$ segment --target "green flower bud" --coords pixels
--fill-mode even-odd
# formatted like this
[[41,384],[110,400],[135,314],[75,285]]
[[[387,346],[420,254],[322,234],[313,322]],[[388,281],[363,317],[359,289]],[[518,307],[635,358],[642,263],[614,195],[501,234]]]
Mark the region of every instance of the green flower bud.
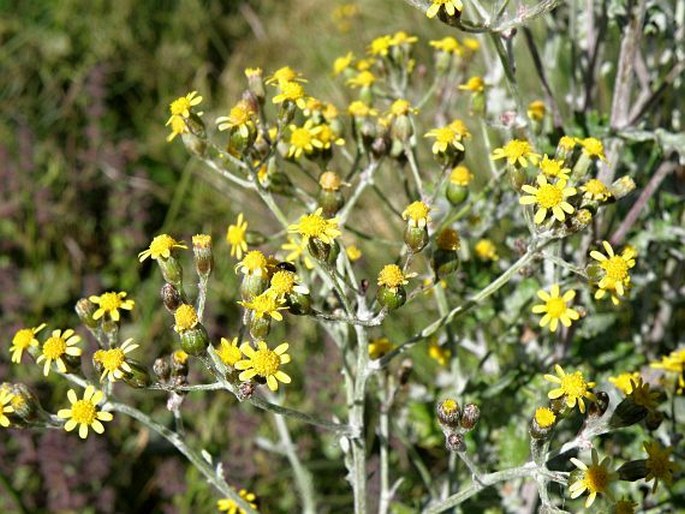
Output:
[[243,301],[250,301],[255,297],[264,292],[269,287],[269,277],[262,274],[255,274],[253,275],[244,275],[240,288],[240,294]]
[[647,416],[648,410],[646,407],[636,404],[631,397],[627,397],[617,406],[610,420],[610,426],[615,427],[615,428],[629,426],[640,422]]
[[446,197],[452,206],[457,206],[461,204],[468,198],[469,192],[468,187],[463,186],[455,184],[450,182],[447,186],[446,191]]
[[415,227],[408,224],[407,225],[404,232],[404,241],[412,252],[413,253],[418,253],[428,244],[429,238],[426,227]]
[[186,120],[186,124],[190,132],[186,132],[181,135],[183,142],[190,152],[200,157],[204,157],[207,151],[206,132],[204,123],[200,117],[191,111],[190,115]]
[[649,472],[646,465],[646,459],[639,460],[635,460],[624,463],[617,471],[620,480],[633,482],[639,480],[646,478],[646,477]]
[[295,315],[306,315],[312,312],[311,299],[310,295],[295,292],[288,295],[286,304],[288,304],[289,312]]
[[413,134],[414,133],[412,124],[410,118],[406,115],[398,115],[393,121],[391,127],[391,137],[395,140],[405,143],[409,141]]
[[331,252],[331,245],[317,238],[314,237],[309,239],[308,244],[308,248],[311,255],[316,259],[323,262],[326,262]]
[[145,367],[139,362],[132,360],[127,360],[128,363],[131,369],[131,372],[124,372],[123,382],[132,387],[137,388],[144,388],[150,385],[151,381],[149,373]]
[[182,290],[183,270],[181,264],[172,254],[170,257],[166,259],[162,257],[158,258],[156,262],[158,263],[165,282],[169,283],[175,286],[178,290]]
[[382,285],[378,287],[377,295],[377,299],[381,305],[390,311],[395,310],[402,306],[406,301],[406,290],[401,286],[394,288],[390,288]]
[[198,323],[195,327],[185,331],[180,334],[181,346],[184,352],[190,355],[197,356],[203,355],[206,351],[206,349],[209,344],[209,339],[206,330],[202,324]]
[[260,317],[256,317],[252,315],[250,320],[249,329],[250,336],[255,340],[264,340],[268,335],[270,331],[271,323],[271,318],[267,316]]
[[97,306],[92,302],[86,298],[82,298],[77,301],[75,306],[75,310],[80,320],[87,328],[92,329],[98,328],[99,321],[93,319],[93,313],[97,310]]

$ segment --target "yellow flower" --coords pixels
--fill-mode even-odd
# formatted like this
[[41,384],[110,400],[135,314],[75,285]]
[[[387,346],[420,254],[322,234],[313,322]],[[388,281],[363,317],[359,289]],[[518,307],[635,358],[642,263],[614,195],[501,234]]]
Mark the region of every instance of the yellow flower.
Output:
[[178,242],[174,239],[166,234],[161,234],[153,239],[148,249],[138,254],[139,261],[142,262],[150,256],[154,261],[160,258],[167,259],[171,256],[171,251],[177,248],[184,249],[189,248],[182,243],[184,242]]
[[408,279],[415,275],[405,275],[400,267],[394,264],[385,265],[379,273],[377,283],[380,286],[384,286],[392,290],[397,290],[400,286],[408,284]]
[[170,104],[170,110],[171,116],[179,116],[183,118],[189,118],[191,107],[198,105],[202,102],[202,97],[198,95],[197,91],[192,91],[183,97],[179,97]]
[[119,321],[120,319],[119,309],[128,310],[132,310],[135,304],[134,300],[124,300],[128,293],[124,292],[114,293],[116,292],[109,292],[98,296],[93,295],[89,297],[89,301],[99,306],[97,310],[93,313],[92,317],[95,321],[107,315],[108,315],[112,321]]
[[139,347],[139,345],[134,343],[132,337],[123,342],[121,346],[117,348],[112,348],[108,350],[97,350],[93,356],[93,361],[102,366],[101,382],[107,377],[111,383],[123,378],[125,373],[131,373],[132,369],[126,361],[126,354],[127,354]]
[[286,302],[283,298],[278,298],[267,291],[255,297],[250,301],[239,301],[236,303],[253,312],[254,317],[259,319],[268,316],[278,321],[282,321],[283,317],[279,311],[288,308],[282,304]]
[[434,360],[441,366],[445,366],[449,363],[451,356],[451,351],[445,346],[440,345],[437,341],[434,340],[429,343],[428,349],[428,355]]
[[479,259],[485,261],[495,261],[499,259],[494,243],[488,239],[481,239],[475,244],[474,250]]
[[248,247],[246,239],[246,234],[248,225],[244,218],[242,211],[238,216],[235,225],[230,225],[227,230],[226,239],[230,246],[230,255],[238,259],[242,259],[243,252],[247,252]]
[[461,12],[463,9],[463,5],[462,0],[431,0],[432,4],[425,13],[428,18],[434,18],[438,13],[441,8],[449,16],[454,16],[457,12]]
[[432,154],[443,154],[447,152],[450,147],[452,147],[460,151],[464,151],[464,147],[462,143],[462,137],[455,129],[450,126],[443,127],[437,128],[431,130],[424,135],[424,137],[430,137],[435,138],[432,148]]
[[408,221],[408,225],[411,227],[424,228],[431,219],[429,215],[430,207],[421,201],[414,201],[402,212],[402,218]]
[[362,257],[362,253],[360,249],[355,245],[351,245],[347,247],[346,248],[346,252],[348,259],[352,262],[354,262],[358,260]]
[[534,416],[536,423],[542,428],[548,428],[554,425],[556,421],[556,415],[551,409],[544,407],[540,407],[536,409]]
[[585,413],[585,399],[596,402],[598,398],[589,390],[596,385],[595,382],[587,382],[579,370],[571,374],[566,374],[559,364],[555,365],[556,376],[549,374],[544,375],[545,380],[559,385],[559,387],[553,390],[548,393],[548,398],[554,399],[565,397],[566,405],[570,408],[574,408],[577,404],[581,413]]
[[239,380],[246,381],[258,376],[266,380],[268,388],[272,391],[277,391],[279,386],[279,381],[286,384],[291,382],[291,377],[280,369],[281,365],[291,362],[291,357],[286,353],[290,345],[285,342],[276,347],[274,350],[270,350],[264,341],[257,341],[257,349],[253,348],[249,343],[243,343],[240,347],[241,352],[248,358],[236,362],[235,368],[242,371],[239,376]]
[[403,31],[397,31],[392,37],[391,42],[391,46],[395,46],[410,45],[418,41],[418,37],[414,36],[410,36],[410,35]]
[[614,498],[610,489],[611,484],[618,479],[618,473],[610,470],[610,458],[606,457],[600,462],[597,452],[594,448],[592,451],[592,464],[588,466],[578,459],[574,458],[570,459],[573,464],[583,472],[580,478],[569,486],[569,491],[573,499],[577,498],[587,491],[589,495],[585,503],[585,508],[589,508],[595,500],[598,494],[605,494],[610,498]]
[[548,177],[567,180],[569,179],[570,168],[565,168],[563,160],[551,159],[546,155],[544,155],[542,161],[540,161],[539,166],[541,172]]
[[466,57],[469,57],[480,49],[480,44],[478,40],[474,38],[470,37],[465,37],[462,43],[463,48],[462,52],[464,53]]
[[435,40],[429,41],[429,45],[435,48],[439,51],[450,53],[457,55],[461,53],[461,46],[457,40],[453,37],[447,36],[440,40]]
[[636,265],[634,258],[636,254],[635,250],[631,247],[626,247],[620,255],[616,255],[612,247],[607,241],[603,241],[603,246],[607,254],[605,255],[598,251],[591,251],[590,256],[599,262],[600,267],[603,272],[603,276],[600,280],[597,285],[599,289],[595,294],[595,299],[600,299],[604,297],[607,292],[611,293],[612,303],[619,304],[619,297],[625,295],[625,287],[630,284],[630,279],[629,270]]
[[592,200],[602,202],[610,198],[612,194],[604,183],[598,179],[591,179],[579,188],[584,193],[583,197],[588,200]]
[[333,74],[337,76],[344,71],[349,68],[354,60],[354,55],[352,52],[348,52],[345,56],[342,56],[335,59],[333,65]]
[[[235,501],[229,498],[225,498],[217,501],[217,507],[221,512],[225,512],[228,514],[246,514],[245,510],[239,507]],[[258,507],[254,502],[256,499],[256,495],[244,489],[241,489],[238,494],[243,499],[254,509]]]
[[0,426],[1,426],[6,428],[10,426],[10,421],[6,414],[14,412],[14,408],[10,403],[12,402],[14,395],[4,388],[0,389]]
[[239,338],[235,337],[229,342],[226,338],[221,337],[220,346],[215,350],[218,356],[225,365],[233,367],[240,359],[242,355],[237,343]]
[[532,164],[536,165],[540,159],[540,155],[534,152],[534,149],[528,141],[514,139],[505,144],[503,147],[497,148],[493,151],[492,159],[495,160],[506,158],[509,165],[513,165],[517,164],[522,167],[527,167],[529,159]]
[[348,107],[348,113],[353,116],[362,118],[372,116],[378,116],[378,111],[372,108],[365,103],[361,101],[357,100],[350,103]]
[[368,351],[370,359],[376,360],[382,357],[392,350],[394,346],[387,338],[383,337],[381,338],[375,339],[369,342],[368,347]]
[[659,362],[654,362],[650,363],[651,368],[662,369],[668,372],[676,373],[678,377],[678,387],[682,390],[685,386],[685,348],[671,352],[668,356],[663,356]]
[[231,129],[237,129],[238,133],[244,138],[248,137],[251,130],[254,129],[254,118],[256,113],[248,102],[244,100],[240,100],[230,111],[228,116],[218,117],[215,122],[219,131],[223,131]]
[[354,88],[359,87],[370,87],[375,83],[376,79],[375,75],[370,71],[367,70],[359,72],[355,77],[350,78],[347,82],[348,85]]
[[288,227],[288,233],[298,233],[306,242],[311,238],[316,238],[327,244],[332,244],[334,239],[341,235],[338,225],[338,218],[327,219],[322,216],[322,208],[318,208],[314,213],[302,216],[297,224],[293,224]]
[[98,411],[96,407],[102,401],[104,394],[100,391],[96,391],[92,384],[86,387],[83,398],[79,400],[74,390],[70,389],[67,394],[67,396],[71,404],[71,409],[60,409],[57,414],[59,418],[67,420],[64,427],[67,432],[74,430],[79,424],[79,436],[84,440],[87,436],[90,427],[97,433],[101,435],[104,431],[104,427],[101,421],[110,421],[114,418],[111,413],[104,411]]
[[632,399],[634,404],[643,407],[649,411],[653,411],[657,409],[661,396],[658,391],[650,391],[651,385],[648,383],[644,383],[641,376],[631,382],[632,390],[627,396]]
[[544,327],[549,324],[549,328],[551,332],[555,332],[558,326],[559,320],[566,327],[570,326],[572,320],[578,320],[580,316],[578,312],[567,305],[572,301],[576,294],[575,290],[570,290],[561,295],[559,285],[555,284],[551,285],[550,294],[543,290],[537,292],[538,297],[546,303],[533,306],[532,312],[538,314],[544,313],[545,314],[539,322],[540,326]]
[[254,250],[247,253],[243,259],[236,265],[235,269],[236,273],[240,270],[243,274],[251,276],[266,276],[268,273],[268,262],[262,251]]
[[66,355],[74,357],[78,357],[82,354],[82,350],[75,346],[81,341],[81,337],[75,334],[73,329],[68,329],[63,332],[60,330],[53,330],[50,337],[43,343],[42,352],[35,361],[38,363],[44,361],[43,372],[44,376],[48,376],[51,364],[55,362],[58,371],[62,373],[66,373],[67,369],[63,359]]
[[40,344],[35,335],[47,325],[43,323],[38,326],[33,328],[26,328],[18,330],[13,337],[10,352],[12,353],[11,362],[16,363],[20,363],[24,351],[30,347],[36,347]]
[[370,55],[377,56],[388,56],[389,49],[392,45],[392,37],[389,35],[384,35],[373,39],[367,50]]
[[184,134],[189,132],[185,119],[181,116],[175,115],[170,117],[165,126],[171,126],[171,133],[166,137],[167,142],[170,142],[178,135]]
[[577,139],[577,142],[581,145],[583,153],[584,154],[590,157],[596,157],[604,161],[607,160],[605,155],[603,146],[602,142],[598,139],[591,137],[583,139]]
[[557,148],[567,153],[574,149],[577,143],[576,138],[566,135],[561,137],[558,143]]
[[278,84],[279,90],[279,94],[274,96],[272,99],[272,103],[277,104],[288,102],[294,102],[300,109],[304,109],[306,106],[306,100],[304,88],[298,82],[284,82]]
[[678,471],[678,465],[670,460],[670,456],[672,452],[672,447],[663,448],[660,443],[656,441],[644,442],[644,447],[648,454],[646,461],[646,466],[648,473],[644,480],[648,481],[654,479],[654,484],[652,492],[656,491],[660,479],[667,485],[671,485],[673,478],[673,472]]
[[530,195],[520,196],[519,203],[523,205],[537,204],[539,207],[534,217],[535,224],[540,224],[544,222],[549,212],[551,212],[552,216],[562,223],[566,218],[565,213],[570,214],[574,212],[573,206],[566,201],[566,198],[573,196],[577,193],[576,189],[572,187],[566,187],[567,181],[562,178],[553,184],[547,182],[546,176],[540,173],[537,177],[538,188],[528,185],[523,185],[522,190]]
[[315,267],[315,263],[306,250],[308,246],[307,240],[303,239],[298,240],[288,236],[288,241],[281,246],[282,249],[289,253],[285,256],[284,261],[293,262],[300,258],[302,258],[306,268],[311,270]]
[[392,104],[390,108],[390,114],[393,116],[398,116],[410,114],[417,114],[419,109],[412,108],[410,102],[406,100],[402,99],[396,99]]
[[310,132],[313,137],[311,143],[316,149],[325,150],[331,148],[332,144],[339,146],[344,145],[344,140],[336,135],[331,126],[325,123],[323,123],[313,128]]
[[613,507],[612,514],[635,514],[635,509],[637,504],[628,498],[623,498],[615,503]]
[[288,66],[284,66],[275,71],[265,82],[267,84],[274,84],[280,87],[284,84],[288,83],[297,82],[308,82],[302,76],[302,74],[297,72]]
[[174,329],[177,333],[181,334],[195,327],[199,322],[197,313],[193,306],[188,304],[181,304],[176,310],[174,314],[175,324]]
[[485,84],[483,78],[480,76],[473,76],[468,79],[466,83],[458,86],[458,89],[468,91],[470,91],[474,93],[478,93],[483,92],[485,88]]
[[633,382],[637,383],[641,376],[639,372],[624,372],[615,377],[609,377],[609,382],[626,395],[629,395],[633,390],[634,386]]
[[451,183],[461,186],[468,186],[473,179],[473,175],[470,171],[466,166],[460,165],[452,169],[449,179]]
[[308,154],[312,153],[314,150],[314,146],[315,134],[313,134],[312,129],[313,122],[309,120],[301,127],[294,125],[290,125],[291,136],[290,137],[290,145],[287,156],[299,159],[303,153]]
[[537,122],[541,122],[544,118],[546,113],[546,108],[545,103],[541,100],[535,100],[528,105],[527,112],[528,117],[532,120]]

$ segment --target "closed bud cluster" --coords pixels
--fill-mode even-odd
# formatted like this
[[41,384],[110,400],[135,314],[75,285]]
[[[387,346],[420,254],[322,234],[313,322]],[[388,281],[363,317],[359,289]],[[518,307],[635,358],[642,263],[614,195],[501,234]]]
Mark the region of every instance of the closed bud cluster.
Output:
[[470,403],[465,405],[460,421],[460,425],[463,430],[468,431],[472,430],[478,422],[480,418],[480,410],[478,406],[472,403]]
[[193,236],[192,241],[194,259],[197,275],[206,279],[211,274],[214,264],[212,248],[212,240],[211,236],[204,234],[200,234]]

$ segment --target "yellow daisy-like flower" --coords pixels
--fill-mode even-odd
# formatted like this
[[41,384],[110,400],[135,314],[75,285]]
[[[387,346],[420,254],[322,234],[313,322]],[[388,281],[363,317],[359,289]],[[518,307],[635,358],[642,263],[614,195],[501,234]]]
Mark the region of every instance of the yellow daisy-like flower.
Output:
[[375,75],[369,70],[365,70],[360,72],[355,76],[351,78],[347,81],[347,85],[348,85],[354,88],[359,87],[369,87],[373,85],[377,80]]
[[577,193],[576,189],[572,187],[566,187],[567,181],[562,178],[553,184],[547,182],[547,179],[544,174],[539,174],[536,180],[539,187],[535,187],[528,185],[523,185],[522,190],[530,195],[520,196],[519,203],[523,205],[537,204],[539,207],[534,217],[535,224],[540,224],[544,222],[550,212],[554,218],[562,223],[566,218],[566,214],[572,214],[575,210],[573,206],[566,201],[566,198],[573,196]]
[[418,113],[418,109],[412,108],[410,102],[404,99],[397,99],[391,104],[390,111],[391,116],[399,116]]
[[463,5],[462,0],[431,0],[432,4],[431,5],[426,12],[426,16],[429,18],[434,18],[438,13],[442,9],[449,16],[454,16],[457,12],[461,12],[463,9]]
[[546,303],[533,306],[532,312],[538,314],[545,313],[539,323],[542,328],[548,325],[551,332],[556,332],[559,321],[566,327],[570,326],[571,322],[579,319],[579,313],[567,305],[575,298],[576,293],[574,290],[570,290],[561,295],[559,284],[552,285],[549,293],[543,290],[537,292],[538,297]]
[[439,365],[444,367],[448,364],[451,358],[451,351],[445,346],[440,344],[435,340],[430,342],[428,349],[428,353],[429,357],[436,361]]
[[548,428],[554,425],[556,421],[556,414],[550,409],[546,407],[540,407],[535,410],[534,418],[539,427],[544,428]]
[[0,391],[0,426],[4,427],[6,428],[10,426],[10,419],[6,415],[14,412],[14,409],[11,403],[13,399],[14,395],[7,390],[3,388]]
[[405,275],[400,267],[394,264],[385,265],[379,273],[377,280],[377,284],[380,286],[384,286],[392,290],[396,290],[401,286],[408,284],[408,278],[410,278],[414,275]]
[[488,239],[481,239],[475,244],[474,249],[475,253],[478,258],[483,261],[495,261],[499,259],[499,255],[497,253],[496,247],[492,241]]
[[155,237],[150,244],[149,248],[138,254],[139,261],[142,262],[149,257],[156,261],[158,258],[168,259],[171,255],[172,250],[177,249],[187,249],[188,247],[181,242],[179,242],[167,234],[162,234]]
[[669,459],[673,449],[671,447],[665,448],[657,441],[644,442],[644,447],[648,454],[645,465],[648,471],[645,481],[654,480],[652,492],[656,491],[660,479],[667,485],[671,485],[673,478],[673,472],[678,471],[678,465]]
[[258,376],[266,380],[268,388],[272,391],[277,391],[279,386],[279,381],[285,384],[291,383],[291,377],[280,369],[281,365],[291,362],[291,357],[286,353],[290,345],[285,342],[276,347],[274,350],[270,350],[264,341],[257,341],[257,349],[253,348],[249,343],[243,343],[240,347],[241,352],[248,358],[236,362],[235,368],[242,371],[239,376],[239,380],[246,381]]
[[367,47],[367,53],[373,56],[387,56],[393,40],[391,35],[382,35],[372,40],[371,44]]
[[275,71],[271,76],[266,79],[265,83],[270,85],[273,84],[279,86],[287,83],[298,82],[302,82],[306,84],[307,80],[303,78],[302,74],[294,70],[288,66],[284,66]]
[[654,362],[650,363],[650,367],[658,369],[662,369],[667,372],[676,373],[678,377],[678,386],[681,390],[685,388],[685,348],[671,352],[668,356],[663,356],[659,362]]
[[582,139],[575,140],[581,145],[583,154],[584,154],[592,158],[595,157],[605,161],[607,160],[604,152],[604,148],[602,143],[599,139],[590,137]]
[[311,143],[317,150],[325,150],[330,149],[332,145],[341,146],[345,143],[344,139],[339,138],[328,123],[323,123],[311,129],[311,135],[314,137]]
[[559,364],[555,365],[556,376],[549,374],[544,375],[545,380],[559,385],[559,387],[553,390],[548,393],[548,398],[553,399],[564,397],[566,404],[569,408],[574,408],[577,404],[581,413],[585,413],[585,399],[596,402],[598,398],[589,390],[596,385],[595,382],[587,382],[581,372],[577,371],[570,374],[566,374]]
[[171,102],[170,107],[170,112],[172,116],[179,116],[183,118],[189,118],[191,108],[201,103],[203,99],[202,97],[198,95],[197,91],[193,91],[182,97],[180,97]]
[[80,336],[75,334],[74,330],[68,329],[63,332],[60,330],[53,330],[50,337],[47,338],[42,347],[42,352],[35,361],[38,363],[44,361],[43,372],[44,376],[48,376],[51,364],[55,362],[57,370],[62,373],[66,373],[67,369],[63,359],[66,355],[75,357],[79,357],[82,353],[82,349],[76,346],[81,340]]
[[11,362],[16,363],[20,363],[24,350],[26,350],[30,347],[36,347],[40,344],[35,335],[47,325],[43,323],[38,326],[31,328],[24,328],[17,331],[13,337],[10,352],[12,353]]
[[254,250],[247,253],[243,259],[236,265],[235,270],[236,274],[239,271],[246,275],[255,276],[266,276],[268,273],[268,262],[262,251]]
[[567,180],[569,179],[570,168],[564,167],[564,163],[563,160],[555,159],[551,159],[546,155],[544,155],[542,161],[540,161],[539,166],[541,172],[548,177]]
[[541,122],[544,118],[546,113],[546,108],[545,103],[541,100],[535,100],[530,103],[527,108],[527,116],[532,120],[537,122]]
[[187,304],[183,304],[178,307],[174,313],[175,324],[174,329],[177,333],[181,334],[195,327],[199,322],[196,310],[192,305]]
[[348,112],[351,116],[361,118],[373,116],[378,116],[378,110],[374,109],[362,101],[357,100],[350,103],[348,107]]
[[421,201],[414,201],[402,212],[402,219],[407,220],[409,227],[424,228],[431,219],[429,213],[431,209],[428,205]]
[[108,292],[98,296],[93,295],[89,297],[89,301],[99,306],[98,309],[93,313],[92,317],[95,321],[107,315],[108,315],[112,321],[119,321],[120,319],[119,309],[128,310],[132,310],[135,304],[134,300],[125,300],[127,293],[125,292]]
[[369,359],[376,360],[382,357],[392,350],[394,346],[387,338],[383,337],[381,338],[375,339],[369,342],[368,347]]
[[585,502],[585,508],[589,508],[594,502],[598,494],[604,494],[613,499],[613,497],[610,487],[614,481],[618,480],[618,473],[610,469],[611,458],[606,457],[600,462],[597,452],[594,448],[592,451],[592,462],[590,466],[575,458],[570,459],[575,466],[582,471],[581,477],[576,481],[570,485],[569,490],[573,499],[577,498],[587,491],[590,494]]
[[609,377],[608,380],[618,389],[626,395],[628,395],[632,392],[634,387],[634,383],[637,383],[641,376],[639,372],[624,372],[615,377]]
[[272,103],[277,104],[288,102],[294,102],[300,109],[304,109],[306,106],[306,97],[304,89],[298,82],[283,82],[278,85],[279,89],[279,93],[272,98]]
[[392,36],[391,41],[391,46],[395,46],[410,45],[415,43],[418,41],[418,37],[409,35],[404,31],[398,31]]
[[631,382],[632,390],[628,395],[636,405],[643,407],[649,411],[653,411],[657,409],[660,402],[661,395],[658,391],[650,390],[651,386],[650,384],[644,382],[641,376]]
[[473,179],[473,175],[470,171],[466,166],[461,165],[453,168],[450,174],[449,178],[450,182],[456,185],[463,186],[468,186]]
[[[217,507],[220,512],[225,512],[228,514],[246,514],[245,510],[239,507],[235,501],[229,498],[225,498],[217,501]],[[256,495],[244,489],[240,489],[238,493],[240,497],[248,503],[254,510],[258,507],[254,502],[256,499]]]
[[461,54],[461,46],[457,40],[452,37],[448,36],[439,40],[435,40],[429,41],[429,45],[437,49],[436,50],[457,55]]
[[230,253],[231,257],[235,257],[238,259],[242,259],[243,253],[247,252],[248,247],[246,239],[246,236],[248,224],[244,219],[243,212],[239,213],[239,214],[235,224],[228,227],[226,235],[226,240],[230,246]]
[[358,260],[362,257],[362,251],[355,245],[351,245],[347,247],[346,248],[346,254],[348,258],[351,262],[354,262]]
[[278,297],[284,297],[292,293],[307,294],[310,292],[306,286],[297,283],[298,279],[294,272],[286,270],[280,270],[273,274],[268,291]]
[[444,127],[436,128],[431,130],[424,135],[424,137],[428,137],[435,138],[432,148],[432,153],[437,155],[446,153],[450,147],[463,152],[465,149],[462,143],[462,137],[452,126],[446,126]]
[[595,200],[593,201],[603,202],[610,198],[612,194],[605,184],[598,179],[591,179],[579,188],[584,193],[583,197],[588,200]]
[[518,165],[522,167],[526,167],[529,161],[534,165],[536,165],[540,159],[540,155],[534,152],[534,149],[528,141],[515,139],[505,144],[503,147],[497,148],[493,151],[492,160],[507,159],[508,164],[513,166]]
[[106,377],[110,382],[114,382],[123,378],[125,373],[131,373],[132,369],[126,361],[126,355],[140,346],[133,342],[132,337],[123,342],[121,346],[117,348],[112,348],[108,350],[97,350],[93,356],[93,360],[102,367],[102,372],[100,380],[104,381]]
[[236,129],[243,138],[247,138],[251,130],[254,129],[254,118],[256,114],[249,103],[244,100],[240,100],[230,111],[228,116],[222,116],[217,118],[215,122],[219,131],[223,131],[231,129]]
[[349,68],[352,64],[354,60],[354,55],[352,52],[348,52],[346,55],[339,57],[334,60],[333,67],[333,74],[336,76],[340,74]]
[[113,415],[109,412],[97,410],[97,405],[102,401],[104,394],[100,391],[96,391],[92,384],[85,388],[83,399],[78,399],[76,393],[72,388],[68,391],[67,396],[71,404],[71,409],[60,409],[57,414],[59,418],[67,420],[64,427],[67,432],[71,432],[79,424],[79,436],[84,440],[88,435],[89,428],[92,428],[96,433],[101,434],[105,431],[102,421],[108,422],[113,420]]
[[236,303],[253,312],[254,317],[259,319],[268,316],[278,321],[282,321],[283,317],[279,311],[288,308],[283,305],[286,301],[282,298],[278,298],[267,291],[255,297],[250,301],[239,301]]
[[314,150],[314,146],[315,134],[313,134],[312,129],[313,124],[311,120],[307,120],[302,128],[291,124],[289,128],[291,132],[290,139],[290,145],[287,156],[299,159],[303,154],[311,154]]
[[458,89],[468,91],[470,91],[474,93],[478,93],[483,92],[485,88],[485,84],[483,78],[480,76],[473,76],[468,79],[466,83],[458,86]]
[[573,137],[565,135],[561,137],[558,143],[557,148],[565,153],[567,153],[574,149],[577,143],[577,139]]
[[314,213],[302,216],[297,224],[293,224],[288,227],[288,233],[298,233],[306,242],[311,238],[316,238],[327,244],[332,244],[334,239],[340,236],[341,232],[338,227],[338,218],[327,219],[322,216],[322,208],[318,208]]
[[591,252],[590,256],[599,262],[599,265],[603,272],[603,276],[600,280],[597,285],[599,289],[595,294],[595,299],[600,299],[604,297],[607,292],[611,293],[612,303],[619,304],[619,297],[625,295],[625,287],[629,285],[630,281],[629,270],[635,266],[635,259],[636,251],[631,247],[626,247],[620,255],[616,255],[612,247],[609,242],[603,240],[602,244],[606,252],[606,256],[597,250]]
[[170,126],[172,132],[166,137],[167,142],[171,142],[176,136],[190,132],[186,123],[185,118],[179,115],[172,115],[166,123],[165,126]]
[[221,338],[220,342],[220,346],[216,349],[216,353],[224,364],[232,367],[240,360],[242,355],[238,345],[238,337],[234,337],[230,342],[225,338]]

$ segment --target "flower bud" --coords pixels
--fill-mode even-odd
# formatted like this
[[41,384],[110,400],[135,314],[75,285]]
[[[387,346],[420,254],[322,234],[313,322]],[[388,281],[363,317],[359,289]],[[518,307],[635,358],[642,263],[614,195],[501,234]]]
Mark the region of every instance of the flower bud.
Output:
[[171,368],[171,378],[182,377],[186,377],[189,371],[188,362],[189,355],[183,350],[176,350],[170,355],[169,360]]
[[633,482],[645,478],[649,472],[646,465],[646,459],[639,460],[635,460],[624,463],[617,471],[620,480]]
[[393,121],[391,127],[391,135],[392,139],[405,143],[409,141],[413,134],[413,127],[410,119],[407,115],[403,114],[396,117]]
[[171,367],[169,363],[168,359],[161,357],[156,359],[153,365],[153,371],[158,380],[163,383],[167,381],[171,374]]
[[377,295],[377,299],[381,305],[391,311],[395,310],[402,306],[406,301],[406,292],[403,286],[392,288],[382,285],[378,287]]
[[633,191],[636,187],[636,185],[632,178],[627,176],[623,176],[613,182],[609,188],[609,190],[614,198],[618,200],[626,196]]
[[619,403],[614,412],[610,420],[610,426],[615,428],[629,426],[640,422],[647,416],[648,410],[646,407],[639,405],[634,402],[633,398],[629,396]]
[[404,241],[413,253],[419,253],[428,243],[429,239],[427,229],[426,227],[420,227],[412,226],[408,224],[405,229],[404,234]]
[[46,420],[48,416],[42,408],[39,400],[35,394],[23,383],[17,383],[13,384],[3,384],[3,389],[6,387],[13,396],[9,404],[13,407],[14,411],[11,415],[12,421],[14,425],[28,425],[36,423],[42,420]]
[[308,244],[308,248],[311,255],[316,259],[323,262],[326,262],[331,252],[331,245],[322,241],[318,238],[314,237],[309,239]]
[[192,237],[194,259],[197,275],[206,279],[211,274],[214,264],[212,248],[212,240],[211,236],[203,234],[199,234]]
[[466,449],[466,445],[464,440],[464,436],[460,433],[450,432],[446,437],[446,447],[448,451],[453,452],[464,452]]
[[573,215],[570,220],[570,228],[569,233],[576,233],[581,231],[585,229],[591,222],[593,218],[593,213],[591,209],[586,208],[582,208],[577,210]]
[[595,402],[591,402],[588,409],[588,417],[601,417],[605,413],[609,406],[610,400],[609,395],[604,391],[597,391],[595,394],[597,401]]
[[437,236],[436,243],[438,248],[433,252],[432,265],[438,279],[441,279],[457,270],[460,263],[458,252],[460,245],[460,241],[458,233],[454,229],[446,228]]
[[521,168],[517,166],[513,168],[511,167],[508,168],[508,172],[510,183],[512,187],[515,191],[520,192],[522,187],[526,182],[526,175],[525,170],[521,169]]
[[529,433],[533,439],[545,439],[550,435],[557,423],[557,416],[550,408],[541,407],[536,410],[529,426]]
[[250,317],[249,330],[250,336],[255,340],[264,340],[268,335],[270,331],[271,323],[271,318],[267,316],[259,317],[252,315]]
[[169,313],[173,314],[180,305],[184,303],[180,293],[177,288],[173,285],[169,283],[165,283],[162,287],[160,291],[160,295],[164,306]]
[[647,415],[645,419],[645,425],[648,430],[653,431],[658,429],[662,422],[664,418],[663,413],[657,410],[650,410]]
[[318,196],[318,205],[322,208],[322,212],[325,217],[330,218],[334,217],[337,212],[341,209],[345,201],[344,197],[341,191],[337,190],[334,191],[330,190],[321,189]]
[[183,271],[181,264],[172,254],[170,257],[165,259],[161,257],[156,261],[159,265],[163,277],[166,282],[172,284],[178,289],[182,289]]
[[245,70],[245,74],[247,78],[249,91],[252,93],[259,103],[263,105],[265,98],[266,94],[263,79],[263,74],[261,68],[249,68]]
[[77,301],[75,306],[75,310],[80,320],[86,327],[90,329],[96,329],[100,321],[93,319],[93,315],[97,308],[95,304],[86,298],[82,298]]
[[452,206],[457,206],[464,202],[467,198],[469,194],[469,189],[467,187],[449,182],[446,188],[446,197]]
[[306,315],[312,312],[311,302],[311,298],[309,294],[305,294],[296,292],[293,292],[287,296],[286,301],[290,313],[296,315]]
[[462,415],[460,421],[460,425],[464,430],[469,431],[473,429],[478,422],[480,418],[480,409],[474,403],[469,403],[464,407]]
[[209,343],[208,335],[203,325],[198,323],[195,327],[180,334],[181,347],[188,355],[199,356],[204,354]]
[[132,360],[128,360],[129,367],[131,368],[131,372],[124,372],[123,382],[131,387],[138,388],[144,388],[150,385],[151,381],[149,373],[145,367],[139,362]]
[[456,400],[449,398],[439,402],[436,409],[438,421],[447,428],[454,429],[458,428],[461,415],[462,415],[461,410]]
[[191,112],[189,117],[185,119],[189,131],[181,134],[183,142],[190,152],[200,157],[204,157],[207,149],[205,125],[201,118],[195,113]]

